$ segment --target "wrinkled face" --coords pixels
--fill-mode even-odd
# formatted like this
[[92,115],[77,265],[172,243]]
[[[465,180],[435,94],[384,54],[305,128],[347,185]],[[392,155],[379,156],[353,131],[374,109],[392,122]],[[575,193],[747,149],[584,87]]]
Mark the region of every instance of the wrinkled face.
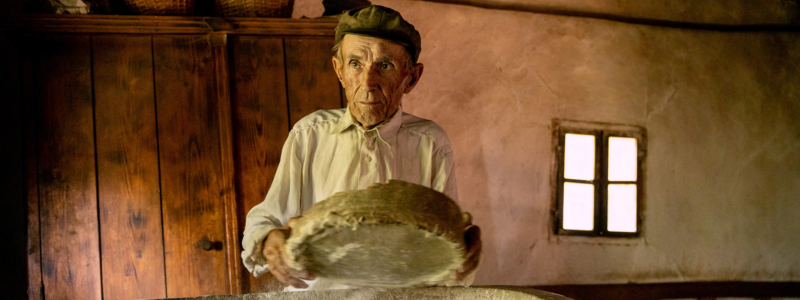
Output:
[[390,41],[372,37],[348,34],[344,36],[340,43],[341,61],[334,57],[333,64],[338,77],[344,88],[350,111],[363,127],[369,129],[386,120],[396,112],[401,102],[403,94],[410,92],[417,83],[423,68],[422,64],[417,64],[408,69],[406,68],[407,58],[407,53],[403,46]]

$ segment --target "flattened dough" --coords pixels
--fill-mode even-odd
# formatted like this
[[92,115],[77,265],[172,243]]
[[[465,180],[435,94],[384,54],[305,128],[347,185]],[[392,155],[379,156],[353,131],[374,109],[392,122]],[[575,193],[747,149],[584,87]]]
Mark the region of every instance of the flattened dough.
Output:
[[313,270],[318,276],[351,286],[404,287],[441,284],[455,284],[455,271],[464,261],[464,237],[465,218],[455,203],[445,195],[429,188],[401,181],[392,180],[385,184],[375,184],[364,190],[337,193],[329,198],[316,204],[292,225],[292,233],[286,244],[288,263],[292,268]]

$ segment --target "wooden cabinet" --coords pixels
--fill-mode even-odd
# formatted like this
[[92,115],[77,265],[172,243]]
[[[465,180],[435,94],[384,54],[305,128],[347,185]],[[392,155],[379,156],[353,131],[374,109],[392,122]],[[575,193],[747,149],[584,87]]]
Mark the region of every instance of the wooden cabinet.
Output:
[[118,299],[180,297],[214,294],[230,294],[266,291],[270,278],[255,279],[241,266],[241,235],[247,210],[264,199],[278,163],[281,149],[292,123],[315,110],[343,107],[342,94],[330,62],[335,20],[228,19],[181,17],[45,16],[7,20],[7,27],[18,33],[24,109],[28,204],[29,299]]

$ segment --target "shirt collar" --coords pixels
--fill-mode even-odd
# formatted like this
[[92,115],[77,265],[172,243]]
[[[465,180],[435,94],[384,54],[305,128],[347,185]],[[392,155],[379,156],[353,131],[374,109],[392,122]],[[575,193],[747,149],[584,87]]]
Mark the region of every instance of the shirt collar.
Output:
[[[377,129],[379,139],[391,147],[394,143],[398,131],[402,123],[402,117],[403,113],[402,106],[399,106],[397,110],[390,119],[386,122],[377,126],[374,130]],[[336,125],[332,130],[332,134],[338,134],[351,127],[351,126],[356,128],[363,133],[366,130],[359,126],[355,118],[351,113],[347,106],[345,114],[341,117]]]
[[402,106],[398,106],[397,110],[391,118],[385,123],[378,126],[379,138],[386,143],[391,147],[395,144],[395,139],[398,131],[402,124],[403,114]]
[[355,121],[355,119],[350,112],[349,107],[347,107],[345,113],[339,120],[335,127],[333,129],[331,133],[332,134],[337,134],[347,129],[352,126],[354,126],[358,127]]

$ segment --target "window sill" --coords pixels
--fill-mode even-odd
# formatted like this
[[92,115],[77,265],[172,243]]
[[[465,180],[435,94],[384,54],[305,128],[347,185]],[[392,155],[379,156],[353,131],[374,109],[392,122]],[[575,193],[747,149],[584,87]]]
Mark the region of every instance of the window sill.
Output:
[[634,246],[645,245],[647,240],[641,235],[634,237],[611,237],[593,236],[557,235],[551,233],[548,237],[548,242],[552,244],[576,244],[589,245]]

